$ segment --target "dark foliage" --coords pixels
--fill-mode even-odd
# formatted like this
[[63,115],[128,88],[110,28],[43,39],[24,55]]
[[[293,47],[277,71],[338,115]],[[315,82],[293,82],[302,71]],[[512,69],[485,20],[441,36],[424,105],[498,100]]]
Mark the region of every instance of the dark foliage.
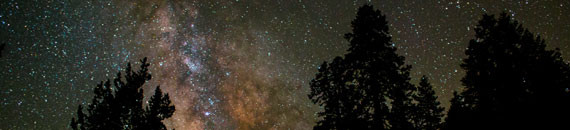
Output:
[[446,120],[446,129],[531,129],[536,128],[545,129],[554,128],[558,129],[565,128],[569,120],[570,100],[568,92],[570,71],[568,64],[564,62],[558,49],[554,50],[546,50],[544,40],[528,31],[506,14],[502,13],[497,20],[494,16],[485,14],[475,30],[476,38],[470,41],[466,54],[468,56],[460,66],[468,72],[462,81],[466,89],[460,94],[456,94]]
[[[396,48],[392,46],[391,36],[388,32],[387,22],[379,10],[374,10],[371,5],[364,5],[358,9],[356,18],[352,23],[353,31],[344,36],[350,43],[350,47],[344,57],[337,57],[330,63],[325,62],[320,66],[319,71],[314,79],[310,82],[311,92],[308,97],[316,104],[320,105],[325,110],[318,115],[322,118],[314,128],[319,129],[409,129],[414,128],[409,119],[412,106],[412,100],[411,95],[414,89],[413,85],[409,83],[409,71],[411,67],[404,64],[404,57],[395,54]],[[390,104],[393,109],[388,109]]]
[[4,49],[6,44],[0,44],[0,57],[2,57],[2,53]]
[[440,102],[436,100],[438,99],[432,86],[429,82],[427,77],[423,75],[420,82],[415,95],[413,97],[417,103],[412,113],[412,118],[415,129],[430,130],[436,130],[440,128],[443,115],[444,108],[440,107]]
[[167,93],[163,95],[160,89],[160,85],[155,89],[155,93],[150,99],[148,107],[146,108],[147,126],[149,126],[145,128],[154,130],[163,129],[167,129],[161,121],[172,116],[175,110],[175,107],[170,105],[172,103],[171,102]]
[[161,121],[166,118],[171,117],[175,110],[174,106],[171,103],[168,94],[163,95],[159,87],[156,88],[155,93],[149,100],[149,105],[143,110],[143,92],[142,87],[145,82],[151,79],[151,76],[148,71],[149,64],[145,57],[141,62],[140,70],[133,72],[130,63],[127,66],[125,74],[125,81],[121,80],[122,75],[119,71],[113,82],[114,86],[111,86],[111,81],[109,80],[99,83],[94,90],[95,95],[92,101],[92,103],[87,106],[87,113],[83,113],[83,109],[82,105],[79,105],[77,113],[77,117],[74,117],[71,122],[71,128],[77,130],[122,130],[120,129],[131,130],[150,129],[154,130],[167,129]]

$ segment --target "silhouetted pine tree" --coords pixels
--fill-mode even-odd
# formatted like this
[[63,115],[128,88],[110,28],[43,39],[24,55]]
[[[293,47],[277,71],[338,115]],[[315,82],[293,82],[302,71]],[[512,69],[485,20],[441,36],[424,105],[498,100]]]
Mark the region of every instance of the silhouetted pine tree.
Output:
[[175,107],[170,105],[172,103],[171,102],[167,93],[163,95],[159,85],[155,90],[155,94],[152,96],[146,109],[146,116],[147,120],[145,128],[149,129],[158,130],[167,129],[161,121],[172,116],[175,110]]
[[454,97],[451,100],[451,105],[449,110],[447,114],[447,118],[446,118],[442,128],[444,130],[456,130],[467,129],[469,128],[464,128],[469,125],[468,124],[472,122],[473,119],[464,117],[474,117],[472,108],[467,106],[469,105],[465,103],[464,104],[464,99],[461,95],[456,92],[453,93]]
[[[386,19],[379,10],[374,10],[371,5],[364,5],[358,9],[356,18],[352,23],[353,28],[352,33],[345,34],[345,38],[350,42],[350,47],[344,57],[337,57],[330,63],[325,62],[320,66],[319,71],[314,79],[310,82],[311,92],[308,97],[316,104],[320,105],[325,110],[317,115],[322,118],[314,128],[317,129],[379,129],[400,128],[412,128],[411,124],[408,119],[400,119],[409,117],[408,110],[411,104],[411,99],[409,95],[414,87],[409,82],[409,71],[411,67],[404,64],[404,57],[395,54],[396,48],[392,46],[391,36],[388,32],[388,27]],[[388,98],[396,99],[391,103],[393,108],[390,112],[388,105]],[[388,118],[394,120],[389,122]]]
[[155,90],[155,94],[150,98],[148,106],[143,110],[143,92],[142,87],[145,82],[151,79],[151,76],[148,71],[149,63],[146,63],[147,59],[145,57],[141,62],[140,70],[136,72],[132,71],[130,63],[127,65],[125,77],[126,81],[121,80],[122,74],[119,72],[114,80],[114,89],[113,89],[109,80],[99,83],[94,90],[95,95],[91,104],[88,104],[87,113],[83,113],[83,107],[79,105],[77,113],[77,117],[72,119],[71,124],[72,129],[79,130],[136,130],[149,129],[156,130],[167,129],[161,121],[166,118],[171,117],[175,109],[171,103],[168,94],[163,95],[159,87]]
[[453,99],[446,125],[446,129],[529,129],[534,128],[547,129],[551,127],[556,129],[565,128],[569,120],[569,111],[570,99],[567,90],[570,84],[569,79],[569,65],[564,62],[558,49],[554,51],[545,49],[546,45],[540,37],[536,37],[506,14],[502,13],[498,20],[492,15],[485,14],[475,30],[476,38],[471,40],[466,53],[468,57],[461,66],[467,71],[466,76],[461,80],[466,87],[457,99]]
[[86,126],[87,128],[85,120],[85,114],[83,113],[83,109],[82,105],[80,105],[78,106],[77,115],[77,120],[76,118],[72,118],[72,120],[70,125],[72,129],[77,130],[83,130],[87,129]]
[[441,128],[441,119],[443,115],[444,108],[440,107],[440,102],[438,101],[432,86],[429,82],[427,77],[424,75],[421,79],[415,95],[413,96],[417,103],[413,112],[412,121],[413,119],[414,128],[420,130],[436,130]]
[[116,112],[111,109],[112,105],[114,105],[114,97],[112,93],[111,86],[109,79],[104,83],[100,82],[94,90],[95,95],[93,99],[92,98],[92,103],[88,105],[87,109],[88,111],[88,115],[86,121],[89,121],[91,129],[119,129],[123,128],[119,124],[119,117]]
[[[392,99],[390,112],[387,117],[390,124],[390,129],[395,130],[410,130],[415,129],[411,119],[413,115],[415,105],[412,102],[412,98],[415,88],[411,84],[407,83],[409,79],[406,79],[406,83],[402,82],[390,87],[388,92],[388,98]],[[406,71],[406,75],[408,75],[407,73]]]

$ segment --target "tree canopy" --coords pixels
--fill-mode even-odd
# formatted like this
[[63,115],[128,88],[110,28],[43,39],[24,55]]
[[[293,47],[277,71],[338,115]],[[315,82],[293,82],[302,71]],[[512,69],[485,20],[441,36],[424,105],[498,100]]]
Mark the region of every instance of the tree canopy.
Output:
[[424,75],[420,80],[419,86],[417,88],[416,94],[413,95],[414,100],[418,103],[415,105],[412,118],[415,129],[432,130],[436,130],[441,128],[444,108],[440,106],[440,102],[437,101],[437,97],[432,85],[429,82],[428,78]]
[[465,53],[467,57],[460,66],[466,70],[466,76],[461,80],[466,89],[460,92],[455,92],[445,122],[441,121],[444,109],[440,107],[433,87],[429,82],[426,76],[422,77],[418,87],[410,83],[409,73],[411,66],[404,64],[404,58],[396,53],[396,47],[392,46],[391,36],[388,31],[387,22],[379,10],[375,10],[369,5],[364,5],[358,9],[356,19],[352,21],[352,33],[345,34],[345,39],[349,40],[350,46],[344,57],[337,57],[331,62],[324,62],[320,67],[316,76],[310,83],[311,92],[309,98],[324,109],[318,115],[321,119],[314,128],[319,129],[424,129],[428,130],[445,129],[514,129],[545,128],[563,128],[569,119],[570,101],[570,66],[562,59],[559,49],[547,50],[545,41],[524,28],[515,20],[504,12],[497,18],[492,15],[484,14],[475,29],[475,38],[471,40]]
[[163,94],[158,85],[156,88],[155,93],[150,99],[145,109],[143,102],[143,91],[142,87],[146,81],[150,80],[152,76],[149,73],[148,68],[150,64],[146,62],[146,58],[141,60],[140,70],[136,71],[132,71],[130,63],[127,66],[125,73],[125,81],[122,80],[123,75],[119,72],[113,81],[113,86],[111,86],[111,81],[109,80],[100,82],[94,89],[95,96],[93,98],[91,103],[87,105],[87,113],[84,113],[83,105],[79,105],[77,112],[77,117],[73,118],[70,125],[72,129],[77,130],[132,130],[148,129],[157,130],[167,129],[161,121],[172,116],[176,108],[171,103],[168,94]]
[[396,54],[396,48],[392,45],[391,36],[388,31],[388,27],[386,18],[379,10],[375,10],[371,5],[364,5],[358,9],[357,16],[352,22],[352,33],[345,34],[345,39],[350,43],[350,47],[344,57],[336,57],[331,63],[325,62],[321,65],[315,78],[310,82],[311,92],[308,97],[316,104],[320,105],[324,110],[317,115],[322,118],[314,129],[413,129],[409,115],[413,105],[411,95],[415,86],[409,83],[409,71],[412,66],[404,65],[404,57]]
[[570,67],[564,62],[558,49],[554,50],[547,50],[545,42],[540,36],[536,36],[506,14],[502,13],[497,20],[493,15],[485,14],[475,29],[475,39],[470,40],[468,48],[465,53],[468,56],[460,66],[466,70],[466,75],[462,80],[465,90],[452,99],[452,104],[446,122],[446,129],[512,129],[521,128],[525,129],[550,127],[561,128],[568,120],[570,100],[568,92]]

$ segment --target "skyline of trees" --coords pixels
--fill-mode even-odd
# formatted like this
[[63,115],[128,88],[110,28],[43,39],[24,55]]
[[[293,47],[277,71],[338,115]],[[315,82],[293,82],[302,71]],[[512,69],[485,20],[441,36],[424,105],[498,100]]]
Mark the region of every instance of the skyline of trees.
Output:
[[489,129],[493,128],[506,129],[542,129],[546,126],[554,128],[563,128],[568,120],[570,100],[568,90],[570,83],[570,67],[562,58],[559,49],[547,50],[545,42],[540,36],[536,36],[503,12],[497,19],[494,15],[484,15],[475,29],[475,39],[470,40],[468,49],[464,52],[468,56],[460,66],[466,70],[466,75],[462,80],[465,90],[457,94],[451,105],[448,117],[447,129]]
[[[434,130],[441,129],[445,130],[508,129],[527,129],[564,128],[570,114],[570,65],[563,60],[559,49],[547,50],[545,40],[529,31],[504,12],[497,18],[493,15],[484,14],[475,29],[475,38],[470,40],[466,53],[467,57],[460,66],[467,72],[462,80],[464,91],[455,92],[448,113],[444,110],[427,76],[422,76],[418,85],[410,83],[410,70],[412,66],[405,64],[405,57],[398,55],[392,41],[386,17],[371,5],[365,5],[359,8],[355,19],[351,22],[352,32],[345,34],[344,38],[350,43],[349,48],[344,56],[337,56],[330,63],[325,61],[321,64],[315,77],[310,83],[310,93],[308,97],[313,103],[319,105],[324,110],[318,113],[319,120],[313,129],[385,129],[410,130],[415,129]],[[77,115],[71,121],[70,128],[75,129],[166,129],[161,120],[171,117],[175,110],[167,93],[163,94],[159,85],[155,90],[155,94],[151,96],[148,105],[144,105],[142,85],[153,77],[148,72],[149,64],[146,58],[141,60],[140,70],[134,72],[128,62],[124,77],[120,71],[113,80],[101,81],[94,89],[95,94],[91,104],[78,106]],[[442,120],[446,113],[446,118]]]
[[[412,66],[404,64],[404,57],[395,53],[397,49],[393,46],[386,19],[379,10],[375,10],[372,5],[364,5],[358,9],[357,15],[355,19],[352,23],[352,33],[345,34],[345,39],[351,43],[347,53],[342,57],[337,57],[330,63],[325,61],[320,67],[315,79],[310,82],[311,92],[309,96],[313,103],[323,106],[324,110],[317,115],[322,118],[313,129],[415,129],[416,126],[421,127],[426,126],[430,119],[427,114],[422,113],[414,102],[413,95],[416,95],[416,87],[410,83],[410,79],[409,72]],[[422,122],[422,125],[414,125],[412,118],[415,114],[421,114],[423,119],[417,121]],[[426,90],[421,92],[417,98],[427,98],[435,96],[425,94],[434,94]],[[426,99],[421,102],[426,103],[430,99]],[[425,85],[429,86],[426,78]],[[441,117],[433,116],[440,120]]]
[[417,87],[417,92],[412,97],[417,103],[414,110],[416,110],[412,114],[412,119],[415,129],[432,130],[436,130],[442,127],[442,119],[444,115],[444,108],[440,106],[441,103],[437,99],[438,97],[433,89],[433,87],[430,83],[428,77],[424,75],[421,77],[419,85]]
[[468,56],[460,66],[466,70],[466,75],[461,81],[465,87],[465,91],[455,92],[447,116],[443,123],[444,109],[440,105],[433,89],[425,75],[421,79],[418,86],[411,84],[409,75],[410,65],[404,65],[404,57],[395,54],[396,48],[390,45],[392,41],[388,31],[387,22],[379,10],[374,10],[371,5],[364,5],[358,9],[357,15],[352,24],[353,31],[344,36],[350,43],[350,47],[344,57],[336,57],[330,64],[326,61],[320,66],[315,78],[310,83],[310,92],[309,97],[313,103],[323,107],[322,111],[318,114],[319,120],[313,129],[396,129],[400,130],[417,129],[433,130],[438,129],[452,130],[505,129],[529,129],[564,128],[570,114],[570,96],[569,92],[570,82],[570,67],[562,58],[559,49],[547,50],[545,42],[540,36],[536,36],[504,12],[497,18],[493,15],[484,14],[475,29],[475,38],[470,40],[468,49],[464,52]]
[[161,121],[172,116],[175,110],[174,106],[171,102],[168,94],[163,94],[159,86],[156,87],[155,92],[148,102],[148,105],[144,105],[143,100],[143,90],[142,88],[143,84],[152,78],[149,72],[148,68],[150,65],[145,57],[141,62],[140,69],[137,71],[133,71],[129,62],[127,66],[124,77],[119,71],[113,81],[113,86],[111,86],[111,81],[109,80],[100,82],[94,89],[95,96],[93,98],[91,103],[87,105],[87,113],[84,113],[83,105],[78,105],[77,117],[72,118],[70,127],[75,130],[133,130],[144,130],[148,129],[159,130],[166,130],[166,126]]

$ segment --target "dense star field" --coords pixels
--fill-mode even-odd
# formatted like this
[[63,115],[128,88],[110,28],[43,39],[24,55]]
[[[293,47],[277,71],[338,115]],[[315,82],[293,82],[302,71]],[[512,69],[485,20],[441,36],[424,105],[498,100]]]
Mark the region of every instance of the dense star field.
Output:
[[465,73],[460,67],[469,40],[474,38],[474,28],[483,13],[496,14],[506,12],[531,31],[544,38],[549,49],[560,48],[564,58],[570,58],[570,14],[570,1],[562,0],[518,1],[471,1],[455,0],[451,1],[435,0],[424,1],[408,0],[386,1],[340,0],[171,0],[137,1],[115,0],[31,0],[25,1],[9,0],[0,3],[0,44],[7,44],[0,59],[0,129],[64,129],[69,127],[70,120],[75,114],[78,105],[90,103],[95,85],[102,80],[111,79],[131,61],[137,68],[139,59],[149,57],[152,79],[144,88],[146,100],[158,84],[168,94],[176,107],[174,116],[164,121],[168,128],[185,129],[311,129],[317,120],[316,114],[320,109],[308,99],[309,82],[315,75],[320,64],[346,52],[349,43],[342,37],[351,30],[350,23],[355,17],[356,9],[368,2],[387,16],[394,45],[399,48],[398,53],[406,58],[406,63],[412,66],[413,83],[417,83],[422,75],[429,77],[444,107],[448,107],[453,91],[462,90],[461,79]]

